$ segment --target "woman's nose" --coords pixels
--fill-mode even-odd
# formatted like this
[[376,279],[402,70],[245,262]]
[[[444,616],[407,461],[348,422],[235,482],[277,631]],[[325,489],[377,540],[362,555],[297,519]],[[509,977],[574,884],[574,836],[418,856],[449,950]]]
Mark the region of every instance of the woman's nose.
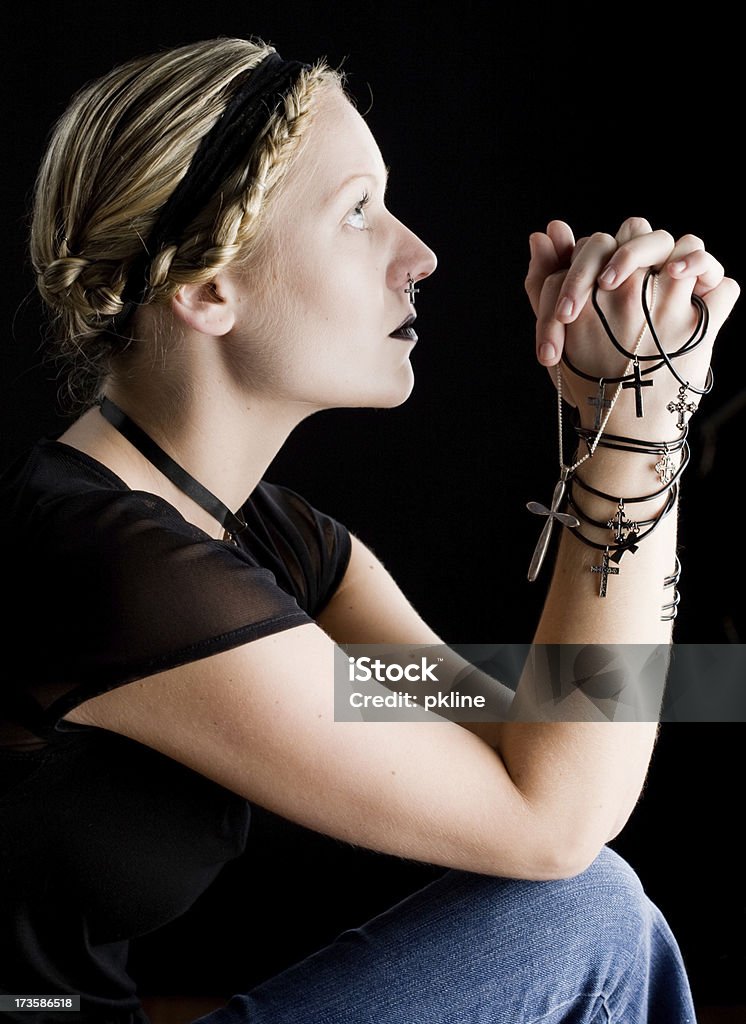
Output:
[[434,251],[418,239],[419,247],[419,251],[413,268],[409,271],[414,280],[420,280],[431,275],[435,270],[437,266],[437,258]]
[[410,279],[416,282],[426,278],[434,272],[437,266],[437,258],[435,254],[420,238],[401,224],[404,235],[399,241],[396,255],[390,266],[390,286],[394,289],[405,289]]

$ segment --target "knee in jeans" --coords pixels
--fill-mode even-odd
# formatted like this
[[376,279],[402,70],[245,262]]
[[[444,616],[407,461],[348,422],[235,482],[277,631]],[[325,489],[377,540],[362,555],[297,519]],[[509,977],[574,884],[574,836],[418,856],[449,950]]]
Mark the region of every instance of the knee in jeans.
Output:
[[631,866],[610,848],[604,847],[590,866],[578,875],[555,881],[527,881],[456,872],[449,873],[449,896],[440,909],[449,916],[452,927],[457,928],[460,923],[473,928],[478,921],[487,935],[497,927],[529,931],[549,937],[561,947],[564,942],[596,949],[606,946],[615,950],[627,949],[634,957],[649,933],[656,909],[645,894],[641,881]]
[[615,947],[621,942],[634,953],[649,932],[654,908],[644,890],[641,880],[628,862],[608,847],[604,847],[597,857],[585,871],[563,883],[569,885],[574,892],[575,897],[585,908],[590,920],[596,921],[599,942],[604,941],[604,936],[613,935]]
[[614,949],[627,948],[633,956],[650,928],[652,906],[635,871],[622,857],[608,847],[604,847],[589,867],[577,875],[556,881],[519,883],[526,887],[519,898],[527,900],[526,911],[534,914],[556,935],[566,929],[569,939],[581,942],[583,934],[589,944],[595,946],[612,945]]

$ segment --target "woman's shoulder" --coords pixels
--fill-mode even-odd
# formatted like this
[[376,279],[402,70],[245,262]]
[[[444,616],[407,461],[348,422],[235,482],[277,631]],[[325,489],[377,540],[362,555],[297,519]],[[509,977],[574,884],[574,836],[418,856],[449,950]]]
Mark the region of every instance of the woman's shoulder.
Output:
[[46,642],[24,659],[22,678],[111,687],[310,620],[298,597],[314,591],[309,587],[292,588],[283,574],[283,548],[278,542],[276,560],[251,541],[241,546],[209,536],[158,495],[129,489],[113,472],[78,450],[55,441],[39,442],[5,474],[2,483],[7,501],[1,511],[7,581],[16,597],[11,615],[17,628],[35,613]]
[[351,556],[351,538],[348,528],[334,516],[320,509],[296,490],[286,485],[262,480],[241,509],[247,526],[245,541],[241,539],[264,564],[270,567],[281,586],[293,595],[315,618],[326,605],[342,580]]
[[240,508],[246,525],[236,544],[215,539],[184,518],[176,508],[159,496],[146,491],[131,490],[112,470],[84,452],[50,437],[33,443],[0,477],[0,534],[18,557],[11,559],[22,574],[52,567],[69,579],[109,580],[114,588],[172,576],[188,564],[191,578],[199,577],[199,569],[217,578],[245,569],[273,577],[276,584],[312,614],[325,605],[341,579],[349,559],[351,543],[347,528],[287,485],[261,479]]
[[[122,515],[143,516],[171,527],[178,527],[206,538],[204,532],[186,521],[176,509],[163,499],[146,491],[133,490],[107,466],[81,450],[51,437],[44,437],[29,446],[0,473],[0,513],[19,527],[33,523],[38,527],[39,518],[64,515],[83,519],[88,514],[99,516],[104,508],[118,509]],[[240,508],[250,527],[262,524],[265,530],[287,530],[326,535],[341,525],[332,516],[320,511],[296,490],[284,484],[261,479]]]
[[273,522],[280,528],[296,530],[310,538],[318,540],[331,535],[335,530],[346,531],[342,524],[330,513],[317,507],[316,503],[286,484],[274,482],[262,478],[240,509],[247,521],[254,519],[261,519],[267,523]]
[[127,485],[105,465],[83,452],[52,437],[42,437],[24,449],[0,474],[0,493],[3,511],[15,514],[46,510],[55,504],[87,495],[106,494],[114,496],[128,491]]
[[77,538],[88,544],[104,539],[111,540],[117,532],[147,521],[152,525],[188,533],[201,534],[170,505],[155,495],[132,490],[108,467],[78,449],[52,438],[42,438],[29,447],[8,466],[0,477],[0,531],[5,538],[29,539],[37,550],[53,545],[59,546],[60,538],[64,538],[64,549],[74,550]]

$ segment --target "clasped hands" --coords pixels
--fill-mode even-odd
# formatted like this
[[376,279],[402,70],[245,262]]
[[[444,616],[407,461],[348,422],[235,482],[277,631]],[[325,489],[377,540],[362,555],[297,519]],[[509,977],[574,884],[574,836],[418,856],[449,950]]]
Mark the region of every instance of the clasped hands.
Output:
[[[595,282],[599,283],[597,300],[615,336],[627,352],[633,352],[641,337],[639,355],[655,355],[657,350],[646,323],[640,294],[647,269],[654,267],[658,272],[654,293],[652,277],[648,283],[647,295],[656,334],[668,354],[683,346],[698,324],[692,294],[702,297],[709,312],[709,327],[701,344],[673,362],[680,376],[701,389],[705,384],[715,338],[739,297],[740,289],[698,237],[689,233],[676,240],[667,230],[654,230],[647,220],[635,217],[626,219],[614,236],[600,232],[576,240],[568,223],[553,220],[544,232],[534,232],[529,239],[531,254],[525,285],[536,319],[536,352],[539,362],[550,370],[553,381],[564,350],[574,365],[593,377],[614,378],[624,374],[628,361],[612,344],[590,300]],[[655,373],[655,397],[646,395],[646,412],[671,438],[676,434],[665,405],[677,392],[679,384],[665,366]],[[593,412],[587,401],[599,388],[562,367],[562,396],[579,410],[583,425],[592,426]],[[609,430],[635,430],[635,411],[633,401],[622,401],[620,397],[609,421]]]

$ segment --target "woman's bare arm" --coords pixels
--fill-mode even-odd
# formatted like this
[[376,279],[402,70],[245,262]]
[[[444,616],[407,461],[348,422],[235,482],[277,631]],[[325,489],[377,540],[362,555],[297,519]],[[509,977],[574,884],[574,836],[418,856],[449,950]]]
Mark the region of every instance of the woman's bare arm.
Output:
[[[557,717],[574,719],[547,722],[535,678],[523,678],[516,703],[521,721],[458,724],[451,722],[336,722],[333,713],[334,658],[345,657],[334,642],[439,643],[377,559],[356,541],[346,579],[316,625],[302,626],[99,695],[67,714],[70,720],[119,732],[168,755],[250,799],[307,826],[354,843],[407,858],[492,874],[541,879],[578,873],[623,825],[640,793],[656,734],[656,723],[607,722],[579,689]],[[659,620],[663,577],[673,569],[676,514],[672,514],[631,561],[604,600],[588,585],[593,554],[570,535],[563,537],[546,604],[534,639],[536,644],[612,644],[667,643],[671,630]],[[595,458],[587,479],[604,490],[633,493],[645,483],[627,463],[621,478],[618,458]],[[550,260],[534,273],[540,327],[559,341],[562,323],[544,308],[569,275],[552,272]],[[721,283],[709,290],[714,332],[730,311],[739,289],[720,274]],[[650,256],[650,239],[618,248],[620,266],[628,260],[628,276]],[[574,271],[599,271],[597,241],[580,249]],[[666,299],[673,318],[691,314],[682,292]],[[568,330],[582,342],[585,321]],[[647,428],[663,427],[652,417]],[[452,672],[461,666],[454,653]]]

